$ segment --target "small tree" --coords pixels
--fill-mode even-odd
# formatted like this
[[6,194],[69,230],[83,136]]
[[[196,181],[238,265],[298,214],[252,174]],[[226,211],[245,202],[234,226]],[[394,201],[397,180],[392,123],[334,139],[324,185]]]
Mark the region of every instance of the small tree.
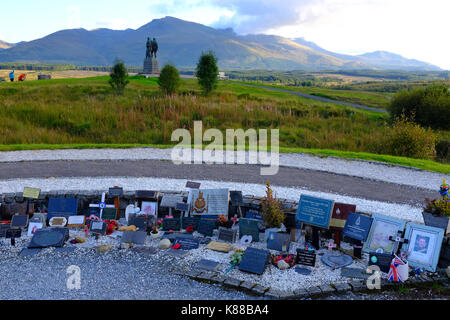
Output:
[[163,91],[168,95],[175,93],[180,84],[180,78],[178,70],[172,65],[168,64],[163,67],[160,73],[160,76],[158,80],[158,84]]
[[117,94],[122,94],[124,90],[124,89],[129,82],[128,77],[128,73],[124,64],[123,61],[116,61],[111,73],[110,74],[110,78],[109,83],[113,89],[114,90],[115,90]]
[[203,89],[203,90],[206,95],[210,93],[214,89],[218,86],[217,85],[219,70],[217,64],[218,59],[217,59],[212,51],[207,52],[209,53],[202,53],[202,54],[197,65],[196,72],[196,76],[198,79],[199,84]]
[[273,195],[273,191],[271,188],[270,182],[267,182],[266,187],[266,197],[260,201],[261,203],[263,219],[267,228],[280,228],[286,217],[286,216],[282,208],[282,203]]

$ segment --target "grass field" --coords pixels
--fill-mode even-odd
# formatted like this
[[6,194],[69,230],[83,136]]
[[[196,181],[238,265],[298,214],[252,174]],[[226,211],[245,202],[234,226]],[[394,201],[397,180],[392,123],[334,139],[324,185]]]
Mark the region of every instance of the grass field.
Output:
[[[284,93],[243,86],[234,83],[220,82],[217,90],[209,97],[202,96],[195,80],[183,79],[178,96],[164,97],[159,90],[155,78],[130,77],[130,83],[122,96],[114,95],[108,83],[108,76],[80,79],[68,79],[41,81],[28,81],[21,83],[0,83],[0,150],[41,149],[73,147],[97,147],[101,146],[126,147],[143,145],[168,146],[175,144],[171,142],[171,134],[174,129],[181,128],[192,130],[193,121],[202,119],[204,129],[217,128],[223,131],[228,128],[280,129],[280,145],[285,152],[304,152],[397,163],[435,171],[448,172],[448,166],[437,162],[385,156],[374,153],[383,153],[381,143],[386,132],[387,115],[359,110],[328,103],[322,103]],[[375,99],[372,95],[365,99]]]

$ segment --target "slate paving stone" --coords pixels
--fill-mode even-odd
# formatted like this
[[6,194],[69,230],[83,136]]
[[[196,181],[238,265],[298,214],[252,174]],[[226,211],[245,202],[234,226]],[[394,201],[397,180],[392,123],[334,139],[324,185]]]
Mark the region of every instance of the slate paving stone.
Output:
[[19,256],[32,256],[37,254],[41,252],[42,249],[38,248],[34,249],[25,248],[20,251]]
[[353,291],[357,292],[361,291],[368,290],[366,283],[364,283],[360,281],[352,281],[354,282],[350,282],[350,284],[352,287]]
[[264,295],[264,296],[274,299],[279,299],[281,295],[282,294],[280,290],[274,289],[272,288],[268,290]]
[[319,287],[313,286],[314,287],[310,287],[306,289],[310,295],[310,296],[314,296],[322,294],[322,292]]
[[245,289],[247,290],[251,290],[252,288],[256,286],[256,283],[248,282],[249,281],[244,281],[240,286],[240,287]]
[[336,283],[338,284],[334,284],[334,286],[337,292],[342,292],[351,291],[352,289],[352,287],[347,283]]
[[186,271],[185,275],[191,278],[194,278],[201,274],[202,272],[192,270],[187,272]]
[[224,284],[223,283],[227,278],[225,276],[217,274],[214,274],[212,279],[215,283],[216,282],[220,284]]
[[325,294],[334,293],[335,291],[335,290],[332,286],[328,284],[323,284],[325,285],[320,285],[320,290],[323,291],[321,292]]
[[264,295],[265,292],[269,290],[269,288],[264,287],[258,284],[256,286],[252,288],[252,292],[259,295]]
[[202,281],[210,281],[213,279],[212,275],[214,274],[210,273],[209,273],[205,272],[207,273],[202,273],[202,274],[197,276],[196,279]]
[[223,283],[224,285],[237,288],[239,287],[242,281],[240,280],[238,280],[233,278],[230,278],[226,279]]
[[215,271],[219,268],[220,264],[219,262],[214,261],[206,259],[201,259],[197,264],[197,268],[209,271]]
[[294,294],[295,298],[303,298],[308,297],[310,296],[309,292],[305,289],[301,288],[301,289],[294,290]]

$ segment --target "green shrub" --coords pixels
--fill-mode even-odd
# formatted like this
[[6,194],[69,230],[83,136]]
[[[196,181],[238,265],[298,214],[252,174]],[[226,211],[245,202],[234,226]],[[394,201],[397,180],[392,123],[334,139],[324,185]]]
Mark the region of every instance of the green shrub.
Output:
[[280,228],[282,224],[286,217],[285,213],[282,209],[282,203],[273,195],[273,191],[270,186],[270,182],[267,182],[266,187],[266,197],[261,200],[262,213],[265,224],[267,228]]
[[446,162],[450,162],[450,140],[442,140],[437,143],[436,148],[437,158],[441,161]]
[[206,95],[210,93],[210,92],[217,87],[218,77],[219,70],[217,64],[217,59],[212,51],[207,52],[209,53],[203,53],[199,59],[196,70],[196,76],[198,80],[199,85],[203,88],[203,90]]
[[397,156],[401,156],[424,159],[432,159],[436,154],[435,146],[436,144],[437,138],[431,129],[424,129],[417,124],[410,120],[403,114],[401,117],[396,119],[392,128],[388,129],[383,145],[385,153]]
[[414,121],[422,126],[440,129],[448,129],[450,126],[450,92],[446,85],[441,84],[424,87],[416,87],[409,91],[405,90],[399,91],[393,98],[388,108],[393,119],[397,118],[404,114],[409,118],[414,117]]
[[174,94],[177,90],[180,85],[180,78],[178,70],[172,65],[168,64],[163,67],[163,68],[160,73],[160,76],[158,80],[158,84],[161,89],[162,90],[168,95]]
[[111,73],[110,74],[110,78],[109,83],[113,89],[114,90],[115,90],[117,94],[122,94],[124,89],[129,82],[127,69],[122,61],[116,61]]

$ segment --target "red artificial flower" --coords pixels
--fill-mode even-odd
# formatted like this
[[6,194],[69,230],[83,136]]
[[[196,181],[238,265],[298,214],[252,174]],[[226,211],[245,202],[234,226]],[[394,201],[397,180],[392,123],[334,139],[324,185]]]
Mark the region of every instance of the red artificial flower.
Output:
[[178,249],[182,246],[178,243],[173,246],[172,245],[172,249]]
[[193,232],[194,230],[193,226],[189,225],[191,226],[189,226],[186,228],[186,232],[189,233]]

